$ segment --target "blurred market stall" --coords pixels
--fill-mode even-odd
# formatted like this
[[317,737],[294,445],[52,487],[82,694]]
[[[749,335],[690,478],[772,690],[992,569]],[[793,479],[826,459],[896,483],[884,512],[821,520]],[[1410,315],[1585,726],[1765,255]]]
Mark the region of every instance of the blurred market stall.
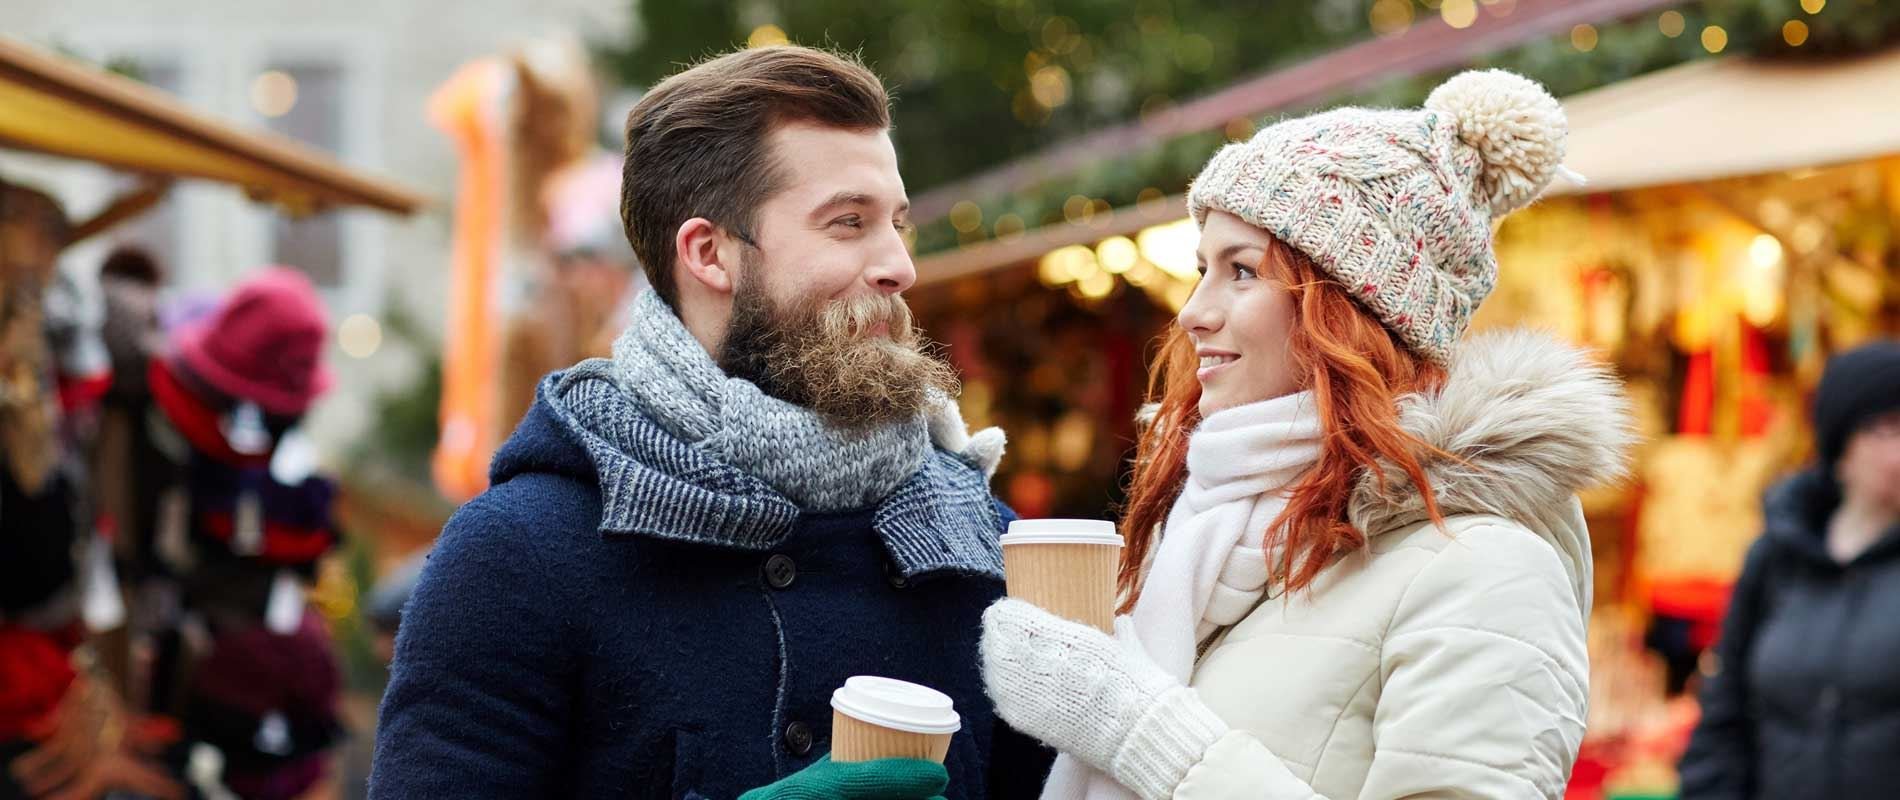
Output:
[[[1511,218],[1499,231],[1500,283],[1474,325],[1537,325],[1592,345],[1628,379],[1647,437],[1631,486],[1585,499],[1597,556],[1598,605],[1592,735],[1579,783],[1664,790],[1694,708],[1664,703],[1681,691],[1715,632],[1743,552],[1759,531],[1758,498],[1768,482],[1806,457],[1805,399],[1827,355],[1900,326],[1900,109],[1875,100],[1900,84],[1900,49],[1857,58],[1803,63],[1723,59],[1688,64],[1566,99],[1572,130],[1568,166],[1589,179],[1587,187],[1560,183],[1542,203]],[[1063,208],[1064,221],[1027,231],[1019,219],[986,220],[974,202],[951,208],[949,221],[960,230],[993,226],[996,237],[921,259],[913,305],[965,374],[964,415],[974,425],[1003,424],[1013,435],[998,490],[1027,515],[1102,515],[1120,484],[1148,348],[1193,289],[1196,233],[1180,199],[1151,189],[1122,209],[1077,194]]]
[[[89,218],[74,221],[50,194],[0,179],[0,446],[6,456],[0,477],[0,586],[1,689],[0,746],[10,764],[71,762],[65,779],[23,768],[0,779],[0,795],[19,787],[59,788],[84,796],[119,788],[161,793],[175,777],[203,778],[258,797],[262,786],[311,785],[319,780],[336,735],[337,669],[329,627],[337,566],[323,559],[337,544],[334,485],[297,427],[330,380],[322,358],[329,330],[324,300],[304,273],[288,266],[259,270],[221,301],[162,326],[158,299],[164,268],[135,250],[116,251],[98,271],[102,309],[89,308],[76,285],[95,276],[60,271],[61,251],[153,207],[179,177],[229,184],[295,218],[354,205],[406,216],[425,202],[410,189],[348,169],[320,152],[276,136],[242,130],[195,111],[157,89],[0,37],[0,148],[91,162],[142,176],[142,181]],[[199,752],[208,746],[224,764],[205,777]],[[318,585],[316,609],[304,598]]]

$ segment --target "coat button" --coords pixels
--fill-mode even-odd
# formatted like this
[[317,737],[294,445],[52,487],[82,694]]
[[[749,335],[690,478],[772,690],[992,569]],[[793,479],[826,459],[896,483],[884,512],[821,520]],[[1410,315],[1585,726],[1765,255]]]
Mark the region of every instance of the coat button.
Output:
[[764,576],[767,582],[772,588],[782,590],[788,588],[794,583],[797,573],[795,562],[788,556],[781,554],[776,554],[767,559],[764,566]]
[[899,589],[908,588],[909,580],[897,567],[893,566],[887,569],[886,573],[887,581],[892,588]]
[[801,722],[793,722],[786,726],[783,736],[783,742],[787,751],[795,756],[805,756],[811,751],[813,744],[813,736],[809,726]]

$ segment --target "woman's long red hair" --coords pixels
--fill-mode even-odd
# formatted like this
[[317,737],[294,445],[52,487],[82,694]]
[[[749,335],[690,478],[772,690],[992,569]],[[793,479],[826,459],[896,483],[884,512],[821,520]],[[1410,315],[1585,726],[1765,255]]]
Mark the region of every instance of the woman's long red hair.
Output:
[[[1418,457],[1427,447],[1400,428],[1398,401],[1404,394],[1436,390],[1444,381],[1444,370],[1410,351],[1340,285],[1327,277],[1304,255],[1275,238],[1270,245],[1259,274],[1280,281],[1293,294],[1296,318],[1288,344],[1291,364],[1303,374],[1302,387],[1311,390],[1322,422],[1323,439],[1317,463],[1293,486],[1285,509],[1258,537],[1279,559],[1268,568],[1288,593],[1306,589],[1337,555],[1365,545],[1366,535],[1346,522],[1348,502],[1358,476],[1368,472],[1382,483],[1381,459],[1406,473],[1423,494],[1431,520],[1443,523]],[[1199,423],[1200,384],[1195,376],[1198,358],[1186,333],[1177,326],[1167,336],[1149,382],[1148,396],[1160,407],[1141,435],[1121,527],[1127,541],[1118,580],[1124,614],[1132,609],[1139,595],[1142,570],[1185,480],[1188,442]]]

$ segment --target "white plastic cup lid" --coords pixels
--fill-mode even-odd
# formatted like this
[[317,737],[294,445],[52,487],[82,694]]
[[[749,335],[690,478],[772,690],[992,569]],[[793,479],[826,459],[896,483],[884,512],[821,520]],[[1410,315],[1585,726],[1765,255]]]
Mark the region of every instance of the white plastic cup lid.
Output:
[[951,698],[931,688],[899,680],[874,676],[854,676],[834,692],[831,702],[833,708],[854,718],[881,727],[921,734],[937,734],[954,733],[960,729],[960,717],[954,710]]
[[1079,544],[1123,546],[1123,537],[1117,533],[1114,522],[1106,520],[1076,519],[1035,519],[1012,521],[1008,527],[1008,532],[999,538],[999,543],[1004,546],[1027,544]]

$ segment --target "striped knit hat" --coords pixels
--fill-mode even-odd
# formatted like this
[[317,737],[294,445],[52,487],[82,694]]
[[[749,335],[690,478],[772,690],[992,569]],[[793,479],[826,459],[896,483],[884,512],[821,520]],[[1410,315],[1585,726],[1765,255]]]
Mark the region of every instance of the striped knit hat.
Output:
[[1222,210],[1266,231],[1308,256],[1420,355],[1446,365],[1477,306],[1493,289],[1498,268],[1492,246],[1492,221],[1534,200],[1560,168],[1568,126],[1560,105],[1541,85],[1507,71],[1464,72],[1436,89],[1419,110],[1337,109],[1270,125],[1246,142],[1227,145],[1212,158],[1190,188],[1187,204],[1198,225],[1210,210]]

